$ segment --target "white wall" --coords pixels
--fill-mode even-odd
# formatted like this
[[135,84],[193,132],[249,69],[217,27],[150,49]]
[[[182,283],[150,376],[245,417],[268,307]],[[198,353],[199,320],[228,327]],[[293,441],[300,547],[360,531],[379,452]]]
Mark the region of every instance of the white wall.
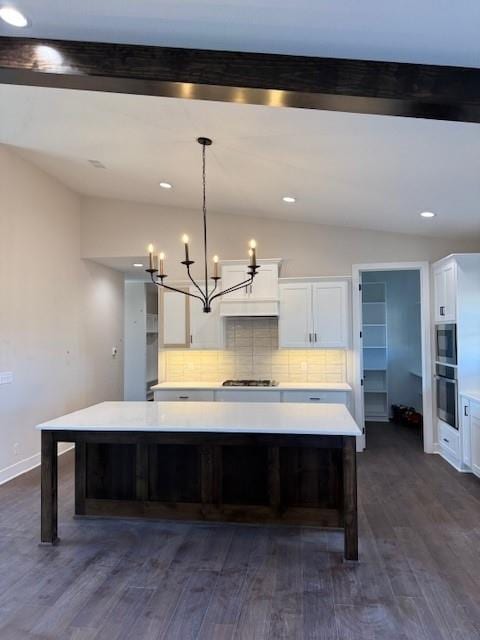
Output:
[[[122,399],[123,278],[121,274],[98,264],[82,260],[80,254],[80,202],[78,197],[59,183],[15,154],[10,148],[0,145],[0,371],[13,371],[14,383],[0,386],[0,482],[39,462],[39,434],[32,429],[36,423],[105,399]],[[110,349],[115,345],[119,347],[119,356],[113,360]]]
[[[362,278],[364,282],[385,282],[386,286],[387,330],[388,359],[387,363],[388,373],[388,395],[389,405],[396,404],[402,404],[413,407],[422,412],[421,383],[422,362],[421,357],[421,326],[420,297],[420,275],[418,270],[398,270],[396,271],[379,271],[365,272]],[[420,373],[420,377],[412,373]]]
[[[218,253],[222,258],[234,259],[246,256],[247,242],[252,236],[258,240],[258,257],[285,258],[281,276],[350,275],[353,263],[404,261],[433,261],[453,252],[480,251],[480,237],[469,241],[389,233],[341,227],[282,221],[245,216],[212,214],[209,217],[209,245],[211,254]],[[201,212],[166,208],[145,204],[96,198],[84,198],[82,202],[83,217],[82,230],[82,253],[84,257],[96,258],[144,255],[149,242],[167,253],[168,274],[173,278],[185,277],[179,260],[183,258],[180,237],[186,231],[192,239],[191,252],[193,259],[201,259]],[[292,217],[296,213],[292,207]]]

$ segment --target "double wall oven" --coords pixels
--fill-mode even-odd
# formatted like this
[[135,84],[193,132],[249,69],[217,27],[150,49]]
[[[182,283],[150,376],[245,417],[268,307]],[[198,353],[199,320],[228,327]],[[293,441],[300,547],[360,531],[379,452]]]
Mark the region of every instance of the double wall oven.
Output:
[[436,383],[436,397],[437,417],[454,428],[458,430],[458,413],[457,406],[458,402],[457,385],[457,347],[456,324],[436,324],[436,373],[435,377]]

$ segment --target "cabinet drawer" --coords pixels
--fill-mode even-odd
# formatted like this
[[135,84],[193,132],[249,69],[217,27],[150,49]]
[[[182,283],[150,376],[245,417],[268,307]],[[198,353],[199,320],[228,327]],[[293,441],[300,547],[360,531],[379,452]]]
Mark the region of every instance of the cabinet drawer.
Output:
[[347,392],[339,391],[284,391],[282,394],[282,402],[298,402],[300,403],[305,402],[329,403],[348,404]]
[[223,390],[216,391],[216,400],[220,402],[280,402],[280,391],[257,391]]
[[214,390],[192,390],[186,389],[184,390],[156,390],[154,396],[155,401],[214,401]]
[[460,440],[458,431],[444,423],[440,422],[439,425],[439,442],[444,453],[449,457],[459,458],[460,454]]

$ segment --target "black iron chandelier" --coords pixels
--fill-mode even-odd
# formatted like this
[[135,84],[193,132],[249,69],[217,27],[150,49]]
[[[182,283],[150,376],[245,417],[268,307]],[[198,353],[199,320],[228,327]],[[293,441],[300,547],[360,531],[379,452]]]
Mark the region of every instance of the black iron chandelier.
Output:
[[166,285],[164,281],[167,277],[165,270],[165,254],[161,251],[156,259],[154,253],[154,247],[151,243],[148,248],[149,258],[149,267],[146,271],[150,274],[151,279],[154,284],[167,290],[176,292],[200,300],[203,306],[203,312],[207,313],[211,312],[211,304],[216,298],[249,286],[252,282],[257,273],[258,267],[256,259],[256,240],[251,240],[249,244],[249,262],[245,280],[223,290],[216,292],[219,279],[219,259],[216,254],[213,258],[213,274],[210,278],[214,284],[209,288],[208,266],[207,259],[207,217],[206,194],[206,147],[212,145],[212,139],[205,137],[200,137],[196,140],[202,147],[202,171],[203,201],[202,205],[203,217],[204,273],[204,289],[192,277],[190,268],[194,263],[189,254],[189,238],[186,234],[182,236],[185,250],[185,259],[180,263],[185,265],[188,277],[196,289],[196,294],[191,292]]

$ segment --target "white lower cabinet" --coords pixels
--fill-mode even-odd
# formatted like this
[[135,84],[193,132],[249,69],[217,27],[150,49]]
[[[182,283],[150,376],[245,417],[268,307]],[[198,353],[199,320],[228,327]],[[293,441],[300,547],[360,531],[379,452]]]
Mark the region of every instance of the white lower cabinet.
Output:
[[480,403],[474,402],[470,402],[470,420],[471,442],[471,468],[473,473],[479,477],[480,477]]
[[163,389],[155,390],[154,395],[155,401],[206,401],[229,402],[264,402],[331,403],[344,404],[350,409],[351,392],[339,390],[292,390],[270,389],[261,391],[229,388],[215,389]]
[[457,468],[460,466],[460,436],[458,431],[442,421],[439,421],[439,439],[442,455]]
[[225,390],[220,390],[215,392],[216,401],[221,402],[280,402],[280,391],[247,391],[241,390],[227,389]]
[[154,401],[214,401],[214,390],[200,390],[182,389],[180,390],[155,390],[154,395]]
[[348,405],[348,396],[347,392],[337,391],[282,391],[282,402],[289,402],[314,403],[336,403]]
[[471,469],[471,413],[470,400],[466,398],[460,397],[460,417],[461,433],[460,437],[461,443],[461,451],[462,449],[461,457],[462,465],[465,470]]

